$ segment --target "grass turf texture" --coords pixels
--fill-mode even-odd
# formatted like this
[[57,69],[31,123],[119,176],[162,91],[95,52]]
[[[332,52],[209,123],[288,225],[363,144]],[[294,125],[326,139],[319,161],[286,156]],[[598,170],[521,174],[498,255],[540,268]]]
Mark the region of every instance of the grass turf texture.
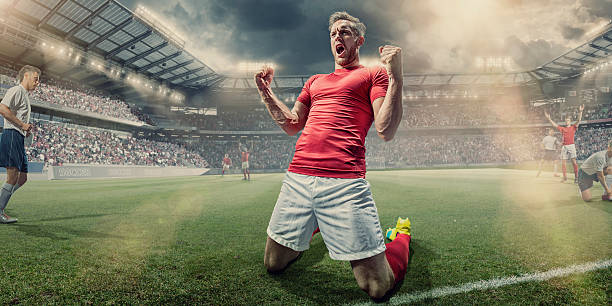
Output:
[[[43,304],[102,303],[135,304],[149,303],[194,304],[336,304],[365,302],[369,298],[356,286],[349,263],[330,260],[320,234],[314,237],[309,251],[282,275],[268,275],[262,266],[267,224],[281,185],[283,174],[252,175],[252,181],[241,181],[241,175],[153,179],[70,181],[31,181],[14,195],[6,212],[19,217],[20,223],[0,226],[0,238],[3,242],[0,264],[0,303]],[[612,258],[612,202],[582,203],[575,184],[562,184],[548,172],[536,180],[534,171],[499,169],[470,169],[466,170],[382,171],[368,173],[383,228],[394,226],[397,216],[410,216],[413,230],[412,257],[404,284],[397,295],[494,278],[533,272]],[[611,268],[539,282],[532,282],[420,301],[424,303],[455,304],[550,304],[608,304],[612,301]],[[598,199],[602,188],[595,185],[594,194]]]

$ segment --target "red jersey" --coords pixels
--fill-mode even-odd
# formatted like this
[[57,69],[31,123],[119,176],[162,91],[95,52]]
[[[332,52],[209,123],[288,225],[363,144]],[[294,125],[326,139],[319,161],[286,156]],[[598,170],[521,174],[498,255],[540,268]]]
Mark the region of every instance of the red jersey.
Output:
[[232,163],[230,158],[224,157],[223,160],[223,164],[227,165],[231,165]]
[[313,176],[341,178],[364,178],[366,173],[365,164],[365,138],[374,118],[372,103],[376,98],[385,97],[388,85],[388,75],[383,67],[368,68],[360,66],[350,68],[336,69],[333,73],[326,75],[321,74],[312,76],[305,84],[297,100],[309,108],[309,114],[303,131],[296,144],[294,157],[288,169],[289,172]]
[[241,152],[241,161],[244,162],[248,162],[249,156],[249,152]]
[[558,126],[557,129],[562,133],[563,139],[563,145],[569,145],[574,144],[574,138],[577,127],[576,125],[572,125],[568,127],[566,127]]

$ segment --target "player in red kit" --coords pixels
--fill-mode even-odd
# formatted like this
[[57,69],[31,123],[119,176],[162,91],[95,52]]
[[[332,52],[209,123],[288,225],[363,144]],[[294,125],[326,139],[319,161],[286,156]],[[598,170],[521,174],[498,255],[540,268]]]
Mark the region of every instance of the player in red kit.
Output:
[[576,123],[572,125],[571,123],[571,119],[568,115],[565,120],[566,126],[564,127],[557,124],[550,118],[550,114],[545,111],[545,115],[551,124],[561,132],[563,140],[561,153],[563,177],[562,183],[567,180],[567,176],[566,163],[567,159],[571,159],[574,170],[575,177],[574,178],[574,183],[578,183],[578,166],[576,160],[577,155],[574,140],[576,132],[579,126],[584,108],[584,104],[579,107],[579,113],[578,118]]
[[230,159],[228,154],[225,154],[225,155],[222,162],[222,177],[227,169],[228,171],[232,164],[232,160]]
[[274,72],[271,67],[265,67],[255,75],[255,81],[262,99],[275,122],[289,135],[294,135],[303,130],[295,146],[295,154],[287,172],[267,230],[268,235],[263,262],[270,273],[281,273],[308,248],[313,231],[318,227],[332,259],[350,261],[355,278],[360,288],[375,300],[387,299],[405,276],[409,257],[410,229],[409,220],[400,218],[391,243],[386,244],[369,184],[365,179],[365,138],[373,121],[380,137],[386,141],[394,137],[402,117],[402,61],[400,48],[388,45],[379,48],[381,62],[386,67],[367,68],[359,64],[359,49],[365,41],[365,25],[358,19],[345,12],[336,12],[330,16],[329,25],[331,50],[335,60],[335,71],[329,74],[313,75],[305,84],[291,110],[275,96],[270,87]]
[[249,153],[247,148],[245,146],[244,149],[241,149],[241,156],[242,168],[244,177],[243,180],[250,180],[249,161],[249,157],[250,153]]

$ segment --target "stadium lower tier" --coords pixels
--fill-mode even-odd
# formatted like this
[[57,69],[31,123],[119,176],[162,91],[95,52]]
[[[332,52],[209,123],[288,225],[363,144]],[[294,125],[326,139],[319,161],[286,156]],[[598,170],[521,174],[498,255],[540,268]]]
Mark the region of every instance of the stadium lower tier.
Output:
[[[202,137],[198,142],[184,143],[174,143],[133,137],[129,135],[102,129],[96,129],[56,122],[38,121],[33,144],[27,150],[29,160],[44,162],[49,165],[59,165],[69,163],[200,167],[221,168],[222,157],[227,153],[232,160],[234,169],[240,167],[240,146],[250,148],[250,168],[255,169],[286,169],[292,159],[297,137],[262,136],[246,138],[212,138]],[[459,164],[510,163],[538,160],[541,156],[541,141],[548,129],[541,129],[531,132],[467,135],[429,136],[416,136],[398,135],[391,141],[385,142],[373,135],[366,138],[366,160],[369,168],[389,168],[416,167],[435,165]],[[576,135],[576,145],[579,160],[583,160],[596,151],[604,150],[612,137],[612,128],[605,129],[601,128],[588,129],[580,127]]]
[[188,150],[183,146],[176,144],[136,138],[109,130],[97,129],[57,122],[37,121],[34,140],[31,146],[26,148],[28,160],[42,162],[48,165],[61,165],[69,163],[88,164],[119,165],[164,166],[199,167],[208,167],[207,161],[199,154]]

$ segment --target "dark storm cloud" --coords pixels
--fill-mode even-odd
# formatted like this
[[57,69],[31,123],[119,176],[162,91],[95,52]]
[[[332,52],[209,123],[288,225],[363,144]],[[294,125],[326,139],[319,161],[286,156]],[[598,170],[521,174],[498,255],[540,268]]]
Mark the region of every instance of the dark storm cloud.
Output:
[[582,10],[588,14],[590,18],[594,19],[597,18],[605,18],[609,19],[612,18],[612,1],[608,0],[581,0],[577,2],[577,3],[580,10]]
[[524,42],[515,36],[510,36],[505,41],[505,47],[508,51],[510,55],[518,65],[524,69],[531,69],[541,65],[555,58],[568,51],[569,48],[541,39]]
[[575,40],[580,38],[585,34],[585,30],[580,28],[569,26],[571,25],[561,25],[561,32],[564,38],[570,40]]
[[[324,73],[333,70],[333,59],[329,44],[327,22],[330,14],[336,11],[346,11],[359,18],[367,25],[366,42],[359,53],[364,57],[377,57],[377,47],[384,44],[393,44],[403,48],[404,72],[456,72],[473,70],[475,56],[511,56],[515,61],[518,69],[529,69],[540,65],[560,55],[585,38],[588,31],[612,13],[612,2],[608,0],[557,0],[536,1],[516,0],[489,1],[471,0],[452,2],[437,0],[426,1],[380,0],[359,1],[345,0],[302,0],[298,1],[276,0],[148,0],[145,5],[162,16],[190,42],[195,54],[205,62],[225,73],[234,65],[242,61],[273,61],[279,65],[279,75]],[[135,0],[119,0],[129,8],[134,9]],[[480,17],[492,14],[489,19]]]

